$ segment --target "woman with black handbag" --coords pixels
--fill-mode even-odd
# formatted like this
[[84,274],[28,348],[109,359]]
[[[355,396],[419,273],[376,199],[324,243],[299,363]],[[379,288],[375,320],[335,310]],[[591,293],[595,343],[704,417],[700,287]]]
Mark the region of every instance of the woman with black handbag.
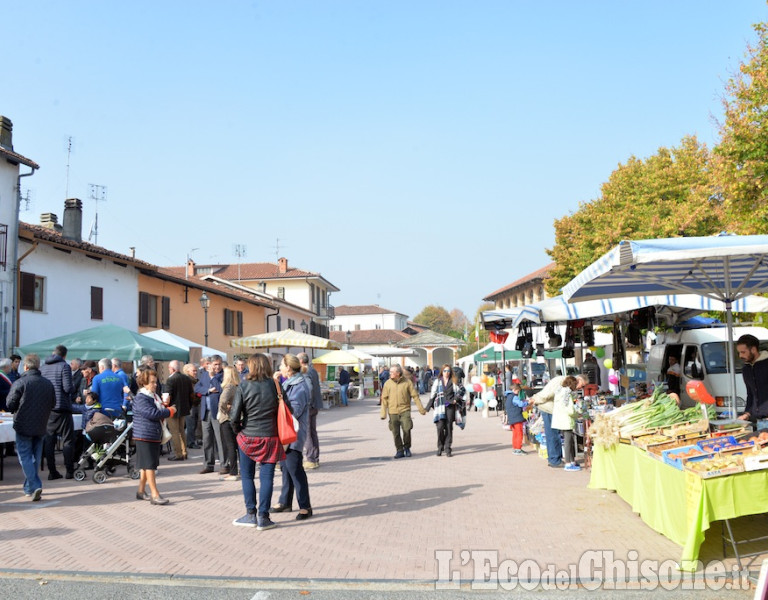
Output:
[[443,364],[439,377],[433,383],[430,399],[425,409],[429,410],[434,408],[435,412],[434,416],[437,432],[437,456],[441,456],[444,450],[447,457],[452,457],[452,441],[453,425],[456,420],[456,413],[463,408],[463,395],[456,375],[449,364]]

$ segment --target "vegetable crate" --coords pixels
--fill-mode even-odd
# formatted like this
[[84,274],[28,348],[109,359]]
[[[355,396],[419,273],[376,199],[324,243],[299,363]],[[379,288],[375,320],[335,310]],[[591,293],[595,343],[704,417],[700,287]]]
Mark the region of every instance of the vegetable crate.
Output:
[[665,463],[679,470],[683,470],[683,466],[686,461],[696,458],[709,458],[713,456],[713,452],[708,452],[695,445],[690,445],[663,451],[662,455]]
[[750,455],[744,456],[743,461],[745,471],[754,471],[759,470],[768,469],[768,454],[757,454],[755,455]]
[[688,471],[692,472],[704,479],[718,477],[743,472],[746,466],[740,457],[730,457],[718,456],[714,457],[695,458],[686,462],[684,468]]

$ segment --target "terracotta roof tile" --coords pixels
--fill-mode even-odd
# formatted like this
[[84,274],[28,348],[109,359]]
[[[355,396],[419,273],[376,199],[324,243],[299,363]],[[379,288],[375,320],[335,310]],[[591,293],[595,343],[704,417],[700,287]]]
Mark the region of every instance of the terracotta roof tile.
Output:
[[157,270],[156,266],[127,255],[121,254],[87,242],[67,239],[59,232],[47,227],[20,222],[19,225],[19,235],[22,237],[31,237],[35,239],[51,242],[57,245],[68,247],[82,251],[86,253],[106,257],[135,265],[148,270]]
[[539,279],[543,280],[549,278],[549,273],[557,264],[553,262],[546,266],[523,277],[506,286],[495,291],[483,298],[484,301],[490,301],[498,296],[503,294],[525,284],[533,281]]
[[[350,331],[350,342],[352,345],[357,344],[381,344],[385,345],[391,342],[400,342],[411,337],[410,335],[399,330],[383,329],[373,330],[358,330]],[[346,331],[330,331],[330,339],[337,342],[346,343]]]
[[383,308],[377,305],[341,305],[334,308],[336,316],[362,315],[381,314],[402,314],[395,311]]
[[[310,277],[323,278],[321,274],[288,266],[286,273],[280,273],[278,263],[241,263],[240,265],[234,264],[195,264],[196,277],[211,275],[233,281],[241,281],[275,279],[305,278]],[[184,278],[186,270],[184,266],[163,267],[165,271]],[[326,282],[334,287],[332,283]]]
[[22,155],[15,152],[7,149],[3,147],[0,147],[0,156],[1,156],[14,163],[19,163],[34,169],[40,169],[39,165],[30,159],[27,158]]

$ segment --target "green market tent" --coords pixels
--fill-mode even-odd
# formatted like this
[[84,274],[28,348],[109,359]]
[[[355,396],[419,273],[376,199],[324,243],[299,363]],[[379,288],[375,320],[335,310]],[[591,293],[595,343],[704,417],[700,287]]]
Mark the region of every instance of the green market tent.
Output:
[[84,360],[99,360],[103,358],[115,358],[128,361],[138,360],[144,355],[148,354],[158,361],[180,360],[189,361],[189,351],[159,341],[115,325],[103,325],[25,345],[18,348],[19,353],[24,355],[32,353],[37,354],[43,359],[49,356],[57,345],[64,345],[68,350],[68,358],[80,358]]
[[[522,352],[515,350],[505,350],[503,360],[502,353],[489,348],[478,351],[473,356],[473,362],[479,363],[484,362],[498,362],[514,360],[522,360]],[[558,359],[562,357],[562,351],[558,349],[556,350],[544,350],[544,359]],[[535,352],[532,358],[536,359]]]

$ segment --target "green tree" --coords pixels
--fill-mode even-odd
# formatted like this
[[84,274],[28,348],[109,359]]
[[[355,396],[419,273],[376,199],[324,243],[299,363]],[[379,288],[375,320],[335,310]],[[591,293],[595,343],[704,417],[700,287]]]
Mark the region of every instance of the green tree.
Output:
[[623,240],[686,236],[710,235],[721,230],[723,222],[722,204],[714,193],[710,153],[706,146],[692,136],[684,138],[677,148],[661,147],[654,155],[644,160],[632,156],[625,164],[620,164],[601,188],[600,198],[580,205],[578,211],[555,221],[555,246],[547,251],[556,264],[546,283],[548,295],[557,295],[561,287],[605,252]]
[[754,26],[758,39],[756,43],[747,46],[746,62],[742,62],[737,73],[727,82],[723,101],[725,118],[720,128],[721,141],[714,150],[714,172],[724,203],[728,221],[728,230],[739,234],[762,234],[768,232],[768,122],[768,24],[761,23]]
[[428,305],[414,318],[414,322],[428,327],[434,331],[444,334],[449,334],[452,329],[452,320],[451,316],[446,309],[441,306],[435,305]]

